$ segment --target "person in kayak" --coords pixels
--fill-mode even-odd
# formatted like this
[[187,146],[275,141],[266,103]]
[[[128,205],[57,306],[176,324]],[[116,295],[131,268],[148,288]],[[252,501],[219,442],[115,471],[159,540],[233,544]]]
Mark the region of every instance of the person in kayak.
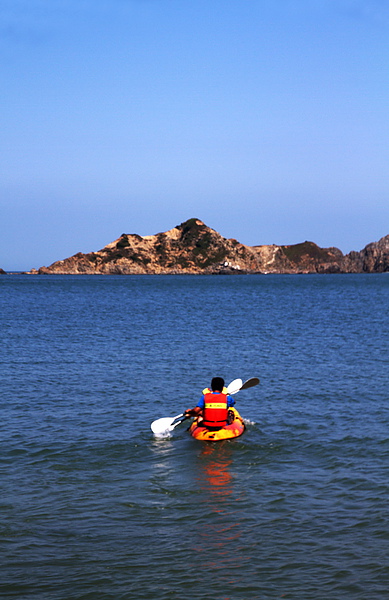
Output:
[[229,408],[235,405],[235,401],[228,393],[227,388],[224,387],[224,379],[220,377],[214,377],[211,382],[211,388],[204,388],[203,394],[198,403],[194,408],[186,410],[184,414],[189,417],[197,417],[199,426],[210,428],[220,428],[230,422]]

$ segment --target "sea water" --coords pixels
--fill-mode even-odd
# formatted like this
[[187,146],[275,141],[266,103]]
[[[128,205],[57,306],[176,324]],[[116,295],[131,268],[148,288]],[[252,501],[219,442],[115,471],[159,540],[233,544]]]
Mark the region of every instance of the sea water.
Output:
[[[1,344],[0,349],[1,398],[0,595],[3,600],[165,600],[170,599],[213,600],[383,600],[389,597],[389,432],[388,394],[389,276],[381,275],[153,276],[40,276],[12,275],[0,277]],[[218,443],[201,443],[189,437],[185,421],[167,439],[154,439],[149,423],[160,417],[173,416],[194,405],[214,375],[230,380],[258,376],[261,385],[235,394],[236,405],[249,426],[240,439]]]

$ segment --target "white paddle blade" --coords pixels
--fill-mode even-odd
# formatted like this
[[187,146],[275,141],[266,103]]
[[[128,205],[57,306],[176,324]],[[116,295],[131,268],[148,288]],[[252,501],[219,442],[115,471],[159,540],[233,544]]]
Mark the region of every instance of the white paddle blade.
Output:
[[155,435],[162,435],[169,432],[173,430],[176,425],[181,421],[173,423],[178,419],[184,415],[181,414],[174,417],[167,417],[158,419],[151,423],[151,429]]
[[151,430],[152,430],[154,434],[159,435],[169,431],[170,427],[174,421],[174,417],[168,417],[164,418],[161,418],[155,421],[151,424]]
[[238,392],[241,388],[243,384],[243,383],[242,379],[238,379],[240,378],[234,380],[228,385],[227,390],[229,395],[234,394]]

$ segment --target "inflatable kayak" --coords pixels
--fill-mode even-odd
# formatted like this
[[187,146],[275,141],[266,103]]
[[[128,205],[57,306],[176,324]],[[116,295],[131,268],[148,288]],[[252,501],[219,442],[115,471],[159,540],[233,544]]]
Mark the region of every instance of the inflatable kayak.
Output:
[[195,419],[188,430],[191,436],[198,440],[209,441],[218,441],[235,438],[241,436],[244,432],[246,428],[244,421],[238,412],[235,408],[230,408],[228,413],[233,413],[232,418],[232,422],[218,429],[205,427],[198,423],[198,419]]

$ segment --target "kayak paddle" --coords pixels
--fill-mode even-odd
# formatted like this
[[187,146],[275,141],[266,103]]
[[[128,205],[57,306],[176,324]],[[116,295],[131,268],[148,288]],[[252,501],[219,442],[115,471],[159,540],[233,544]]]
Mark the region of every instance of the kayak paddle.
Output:
[[235,379],[228,385],[227,390],[228,394],[234,394],[238,392],[241,388],[243,384],[243,383],[242,379]]
[[229,394],[231,395],[237,393],[238,391],[248,389],[255,386],[259,384],[260,382],[259,378],[255,377],[254,377],[247,380],[243,383],[241,379],[237,379],[231,382],[227,388]]
[[174,430],[174,428],[178,425],[183,421],[188,418],[184,413],[173,417],[167,417],[158,419],[151,423],[151,429],[155,435],[162,435]]
[[259,384],[260,382],[259,378],[255,377],[253,377],[244,382],[241,388],[241,390],[249,389],[250,388],[255,386]]

